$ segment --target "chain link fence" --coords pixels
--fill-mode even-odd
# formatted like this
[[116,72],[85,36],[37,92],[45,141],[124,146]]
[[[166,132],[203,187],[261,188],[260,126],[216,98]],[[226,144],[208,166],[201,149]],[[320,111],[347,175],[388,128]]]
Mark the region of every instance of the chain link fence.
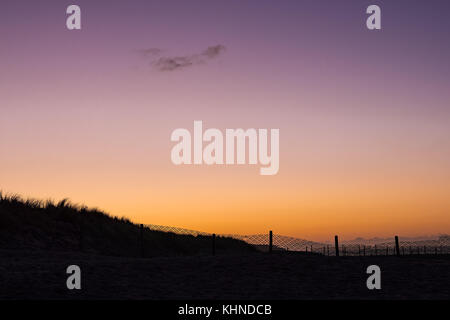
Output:
[[[361,239],[345,240],[339,241],[339,253],[343,256],[363,256],[396,255],[413,255],[450,254],[450,236],[441,236],[422,238],[411,238],[399,236],[385,239]],[[337,252],[333,252],[334,256]]]
[[209,233],[192,230],[182,228],[166,226],[148,224],[146,225],[142,225],[144,226],[151,230],[178,234],[181,235],[204,236],[210,236],[213,234]]
[[376,256],[399,255],[435,255],[450,254],[450,235],[445,235],[433,237],[415,238],[401,237],[367,239],[359,238],[351,240],[344,239],[340,240],[337,236],[329,242],[317,242],[299,238],[274,234],[271,231],[266,234],[243,235],[233,234],[215,234],[174,227],[155,225],[144,225],[151,230],[172,233],[182,235],[191,235],[195,237],[202,236],[210,236],[213,242],[212,247],[213,252],[216,252],[214,242],[216,238],[230,238],[243,241],[252,246],[257,250],[263,252],[302,252],[312,254],[328,256]]

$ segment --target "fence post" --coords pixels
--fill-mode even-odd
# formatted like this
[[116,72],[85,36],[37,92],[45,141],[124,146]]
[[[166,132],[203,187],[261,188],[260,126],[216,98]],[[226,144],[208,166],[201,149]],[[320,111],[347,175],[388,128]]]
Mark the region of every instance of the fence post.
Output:
[[144,249],[143,232],[143,224],[140,224],[140,245],[141,257],[144,258]]
[[215,245],[216,235],[214,232],[212,235],[212,253],[213,257],[215,255],[216,247]]
[[338,258],[339,254],[339,248],[338,237],[339,236],[335,235],[335,245],[336,255]]
[[365,256],[366,247],[367,246],[363,245],[363,256]]
[[273,243],[273,234],[271,230],[269,232],[269,253],[272,253]]
[[396,252],[397,256],[400,256],[400,254],[399,239],[397,235],[395,236],[395,240]]
[[377,256],[377,247],[378,246],[374,245],[375,252],[375,256]]
[[327,254],[329,257],[329,245],[327,245]]

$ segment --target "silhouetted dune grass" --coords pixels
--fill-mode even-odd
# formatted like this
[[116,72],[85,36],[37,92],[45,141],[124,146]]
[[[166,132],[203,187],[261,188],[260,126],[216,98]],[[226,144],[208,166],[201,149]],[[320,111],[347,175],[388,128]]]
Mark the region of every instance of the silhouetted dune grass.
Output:
[[[132,223],[129,219],[114,217],[98,209],[73,204],[67,199],[57,202],[49,200],[24,199],[17,195],[6,195],[0,191],[0,248],[16,250],[40,250],[82,252],[96,254],[116,256],[141,256],[141,250],[140,229],[138,224]],[[157,231],[144,227],[143,232],[144,257],[184,255],[211,254],[212,250],[212,239],[208,236],[181,235],[169,232]],[[243,241],[230,238],[217,237],[216,242],[216,254],[254,252],[254,248]]]

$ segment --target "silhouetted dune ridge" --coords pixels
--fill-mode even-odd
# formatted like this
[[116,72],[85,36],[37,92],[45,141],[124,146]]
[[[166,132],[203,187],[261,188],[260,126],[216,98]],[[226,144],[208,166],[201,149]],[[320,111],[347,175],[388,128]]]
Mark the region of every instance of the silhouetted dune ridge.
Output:
[[[144,257],[184,255],[211,254],[212,250],[212,241],[210,236],[202,235],[182,235],[169,232],[157,231],[144,227],[143,232],[143,246],[141,247],[140,226],[125,218],[113,217],[98,209],[73,204],[67,199],[57,202],[49,200],[24,199],[17,195],[6,195],[0,191],[0,248],[11,250],[39,250],[81,252],[104,255],[119,256],[131,256],[138,257],[142,256],[142,247]],[[229,238],[217,237],[216,242],[216,250],[217,254],[251,252],[256,250],[243,241]]]

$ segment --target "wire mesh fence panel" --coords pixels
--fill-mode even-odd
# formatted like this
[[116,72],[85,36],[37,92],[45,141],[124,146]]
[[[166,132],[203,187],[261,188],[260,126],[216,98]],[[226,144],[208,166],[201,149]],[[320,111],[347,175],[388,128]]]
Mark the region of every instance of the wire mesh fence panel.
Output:
[[435,238],[418,239],[414,239],[404,238],[400,237],[400,251],[402,255],[431,255],[450,254],[450,236],[439,236]]
[[350,240],[344,239],[339,241],[340,251],[342,256],[366,256],[389,255],[396,255],[396,249],[395,240],[393,236],[392,238],[382,239],[377,238],[373,239],[367,239],[359,238]]
[[244,235],[231,234],[224,234],[220,236],[232,238],[243,241],[251,245],[257,249],[259,251],[264,252],[268,252],[269,250],[269,235],[267,234]]
[[182,228],[166,226],[148,224],[144,226],[151,230],[156,231],[166,232],[173,233],[181,235],[204,236],[213,236],[211,235],[213,234],[204,232],[186,229]]
[[274,248],[281,251],[303,251],[312,253],[314,252],[318,253],[320,248],[324,247],[324,244],[303,239],[287,236],[279,235],[275,234],[273,237],[274,241]]

